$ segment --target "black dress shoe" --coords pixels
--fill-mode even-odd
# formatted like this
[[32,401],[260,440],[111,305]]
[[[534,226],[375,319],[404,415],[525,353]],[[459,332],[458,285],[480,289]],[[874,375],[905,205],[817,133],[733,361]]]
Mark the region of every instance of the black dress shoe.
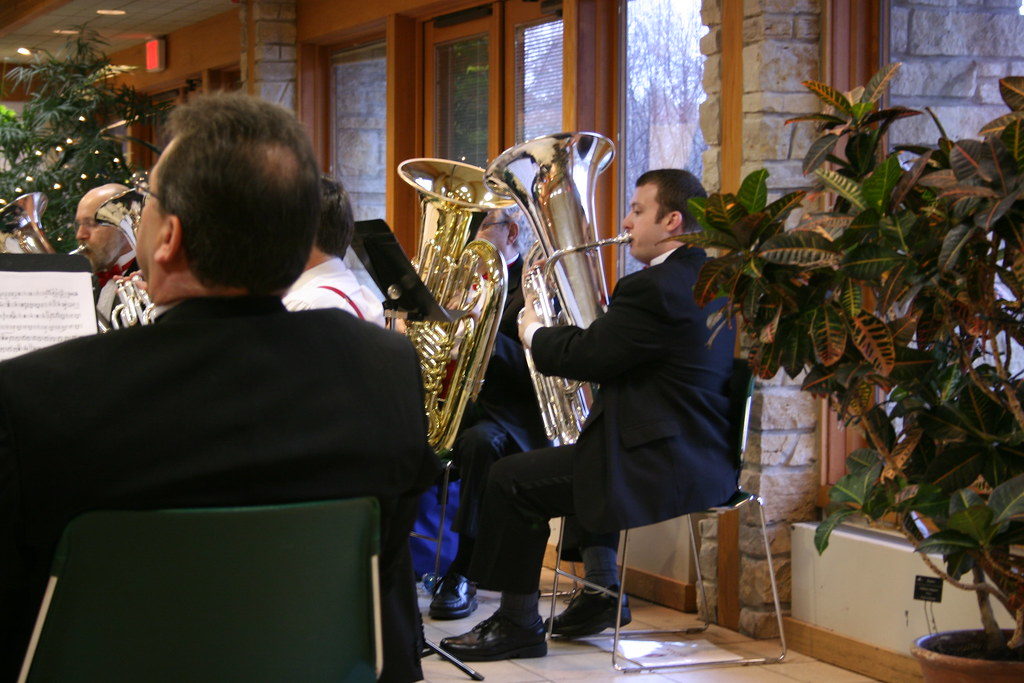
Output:
[[[553,619],[552,634],[575,637],[594,635],[608,628],[614,628],[616,619],[617,599],[602,593],[589,591],[585,589],[573,597],[566,609]],[[620,625],[625,626],[631,622],[631,614],[625,596]],[[616,586],[611,590],[619,590]]]
[[499,612],[479,623],[470,631],[462,635],[443,639],[439,646],[455,657],[464,661],[491,661],[516,658],[532,658],[545,656],[547,652],[544,625],[538,620],[535,626],[526,628],[515,625]]
[[456,573],[449,572],[441,579],[436,588],[429,607],[429,616],[434,619],[447,620],[463,618],[471,614],[477,607],[477,601],[475,597],[476,589],[466,578]]

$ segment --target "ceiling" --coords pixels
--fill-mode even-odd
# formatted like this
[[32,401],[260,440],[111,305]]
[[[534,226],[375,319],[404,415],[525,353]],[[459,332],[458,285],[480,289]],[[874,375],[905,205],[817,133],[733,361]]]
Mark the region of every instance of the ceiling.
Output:
[[[67,2],[50,2],[56,7],[9,32],[0,25],[0,60],[15,63],[27,61],[29,57],[18,54],[18,48],[42,49],[56,53],[65,43],[69,36],[53,33],[59,30],[72,30],[75,26],[86,25],[96,30],[108,44],[103,50],[109,54],[132,46],[154,36],[159,36],[237,7],[236,0],[71,0]],[[97,14],[97,10],[124,10],[126,14],[114,16]]]

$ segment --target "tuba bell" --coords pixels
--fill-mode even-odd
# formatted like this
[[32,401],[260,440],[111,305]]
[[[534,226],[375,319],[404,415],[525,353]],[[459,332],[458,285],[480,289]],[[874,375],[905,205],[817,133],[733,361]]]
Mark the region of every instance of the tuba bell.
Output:
[[414,267],[426,287],[449,316],[450,322],[406,321],[406,333],[419,355],[428,424],[428,442],[439,453],[453,446],[464,411],[469,401],[476,398],[482,385],[484,372],[492,351],[505,301],[507,269],[501,254],[485,239],[469,241],[471,226],[482,212],[512,205],[511,200],[487,187],[483,181],[483,169],[467,164],[443,159],[410,159],[398,167],[399,176],[420,194],[421,232]]
[[31,253],[38,254],[55,252],[42,230],[40,216],[45,210],[48,200],[46,195],[39,192],[23,194],[0,210],[0,253]]
[[[543,258],[548,260],[542,269],[529,269],[523,286],[537,303],[537,313],[545,326],[568,323],[584,329],[605,312],[608,299],[599,247],[630,242],[628,234],[599,241],[594,218],[594,198],[597,176],[606,169],[614,156],[614,145],[607,137],[596,133],[578,132],[543,136],[509,148],[494,160],[485,173],[485,181],[492,190],[511,196],[527,215],[539,240],[527,257],[528,266]],[[590,409],[594,388],[587,383],[542,375],[536,371],[531,354],[527,348],[526,356],[548,438],[557,445],[575,443]]]
[[[113,308],[110,316],[111,328],[100,328],[104,331],[151,323],[154,306],[145,288],[141,277],[137,274],[118,282],[116,286],[116,297],[118,302]],[[124,235],[134,252],[136,245],[136,235],[141,217],[143,197],[137,190],[128,189],[108,199],[99,206],[94,215],[95,222],[117,227]]]

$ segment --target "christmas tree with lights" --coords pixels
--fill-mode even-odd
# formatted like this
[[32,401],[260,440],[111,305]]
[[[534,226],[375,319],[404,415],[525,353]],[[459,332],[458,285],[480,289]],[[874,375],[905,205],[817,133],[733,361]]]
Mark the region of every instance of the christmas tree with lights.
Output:
[[101,49],[104,44],[93,30],[82,27],[56,55],[43,50],[35,51],[27,64],[8,70],[5,86],[21,86],[31,95],[20,114],[0,112],[0,207],[26,193],[43,192],[50,201],[40,221],[48,238],[58,251],[68,251],[76,247],[74,217],[78,201],[87,190],[110,181],[128,184],[134,171],[124,154],[129,141],[148,146],[146,142],[127,137],[124,132],[132,125],[158,122],[166,107],[116,80],[125,69],[113,66]]

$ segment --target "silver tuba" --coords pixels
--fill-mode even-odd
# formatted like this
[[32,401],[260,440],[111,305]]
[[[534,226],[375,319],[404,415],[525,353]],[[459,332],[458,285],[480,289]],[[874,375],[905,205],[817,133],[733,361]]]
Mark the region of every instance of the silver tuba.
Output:
[[398,167],[399,176],[420,192],[421,226],[418,252],[413,264],[419,276],[436,301],[452,317],[450,322],[406,321],[406,333],[419,357],[424,388],[425,410],[428,420],[428,443],[440,453],[452,447],[466,406],[478,394],[494,343],[505,299],[507,270],[502,256],[493,245],[482,239],[469,241],[471,223],[478,213],[513,204],[508,198],[487,188],[483,181],[483,169],[468,164],[442,159],[410,159]]
[[[117,282],[116,296],[118,302],[112,309],[110,319],[112,329],[150,324],[154,307],[144,286],[144,282],[140,275],[135,274],[130,277]],[[143,198],[139,192],[133,189],[128,189],[103,202],[97,209],[94,216],[96,222],[114,226],[121,230],[134,252],[136,246],[136,235],[141,215]]]
[[41,225],[40,216],[45,210],[48,200],[46,195],[39,192],[22,195],[0,210],[0,253],[54,253],[55,251],[43,232]]
[[[524,282],[527,295],[534,295],[540,319],[547,326],[566,323],[585,328],[605,311],[608,298],[599,246],[629,242],[628,234],[599,241],[594,218],[594,196],[597,177],[614,158],[614,145],[607,137],[594,133],[578,132],[549,135],[519,144],[505,151],[491,163],[485,175],[487,185],[497,192],[511,195],[529,218],[539,240],[526,260],[528,266],[543,257],[548,260],[542,270],[531,269]],[[589,412],[594,388],[587,383],[542,375],[536,371],[528,349],[526,355],[548,438],[557,445],[574,443]]]

